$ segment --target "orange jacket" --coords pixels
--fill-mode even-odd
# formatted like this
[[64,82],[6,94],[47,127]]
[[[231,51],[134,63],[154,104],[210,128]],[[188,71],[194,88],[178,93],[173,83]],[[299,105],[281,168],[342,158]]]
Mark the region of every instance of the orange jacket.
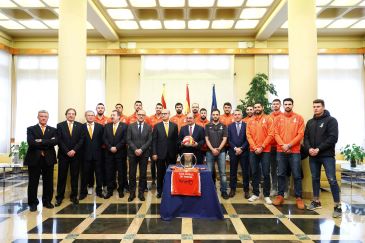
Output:
[[250,116],[246,116],[246,117],[242,119],[243,122],[247,124],[248,122],[253,116],[249,117]]
[[[275,121],[275,118],[280,115],[283,114],[281,111],[278,111],[270,113],[271,118],[272,116],[273,121]],[[276,148],[277,144],[275,139],[272,139],[271,146]]]
[[120,122],[126,123],[127,124],[128,117],[124,115],[121,115],[120,120]]
[[224,114],[220,115],[219,121],[227,127],[232,123],[234,122],[234,118],[233,114],[225,115],[227,114]]
[[200,113],[196,113],[196,114],[193,113],[194,118],[195,122],[199,119],[200,119]]
[[[137,116],[136,112],[132,114],[132,115],[127,118],[127,123],[128,125],[133,123],[137,122]],[[144,122],[145,122],[150,125],[150,122],[149,117],[146,116]]]
[[158,117],[157,116],[155,113],[154,115],[150,116],[149,119],[149,125],[153,126],[152,127],[152,130],[156,124],[162,121],[162,116]]
[[179,114],[181,115],[176,114],[176,115],[170,118],[170,121],[175,123],[175,125],[176,123],[178,127],[178,131],[180,131],[181,127],[185,125],[186,125],[186,116],[183,114]]
[[258,116],[254,116],[248,121],[246,131],[247,140],[248,140],[250,147],[250,151],[254,151],[258,148],[261,147],[263,148],[263,152],[270,152],[271,146],[270,147],[271,142],[274,137],[274,130],[273,123],[274,125],[272,118],[268,115],[263,114]]
[[207,119],[203,120],[202,121],[200,117],[198,120],[197,118],[196,124],[203,127],[205,130],[205,125],[209,123],[209,120]]
[[291,148],[290,149],[291,153],[300,153],[300,143],[303,138],[304,134],[304,129],[305,125],[304,120],[302,116],[298,114],[293,112],[287,113],[285,112],[275,118],[274,124],[275,134],[275,139],[277,143],[277,152],[283,152],[282,148],[281,146],[285,144],[290,144]]
[[97,114],[95,117],[94,123],[95,122],[103,126],[104,126],[108,123],[111,123],[112,122],[110,117],[109,119],[108,117],[103,115],[100,119]]

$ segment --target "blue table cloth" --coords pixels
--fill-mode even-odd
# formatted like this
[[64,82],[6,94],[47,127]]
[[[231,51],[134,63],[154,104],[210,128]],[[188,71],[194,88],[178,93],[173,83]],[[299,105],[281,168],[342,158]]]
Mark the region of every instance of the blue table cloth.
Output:
[[163,191],[161,203],[160,208],[160,215],[163,220],[170,220],[177,217],[195,218],[216,219],[223,219],[223,212],[220,204],[218,198],[213,182],[211,173],[208,169],[206,165],[196,165],[201,168],[204,167],[205,169],[200,171],[201,187],[201,197],[183,196],[175,196],[171,195],[171,177],[172,173],[171,166],[167,169],[164,179]]

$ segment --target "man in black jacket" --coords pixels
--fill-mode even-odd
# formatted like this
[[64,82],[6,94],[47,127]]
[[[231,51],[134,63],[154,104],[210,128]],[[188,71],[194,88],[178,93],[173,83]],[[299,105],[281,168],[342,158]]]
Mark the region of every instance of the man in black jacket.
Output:
[[75,121],[76,114],[76,110],[73,108],[68,108],[65,113],[66,120],[58,124],[57,123],[58,142],[59,146],[58,157],[59,161],[58,170],[57,193],[56,200],[56,206],[60,206],[64,197],[68,171],[70,167],[71,183],[71,190],[70,199],[74,204],[78,204],[78,190],[79,170],[82,158],[82,147],[84,139],[84,135],[81,123]]
[[43,206],[50,209],[55,207],[51,203],[53,195],[53,178],[54,164],[57,163],[56,157],[56,153],[54,148],[57,144],[57,129],[47,125],[49,115],[47,111],[42,110],[38,112],[38,119],[39,123],[33,126],[27,127],[27,142],[29,146],[25,159],[24,165],[28,165],[29,180],[28,187],[28,203],[31,212],[37,211],[37,206],[39,202],[37,198],[37,192],[40,176],[42,173],[43,187],[43,191],[42,200]]
[[313,200],[307,209],[314,210],[322,207],[319,199],[321,170],[321,166],[323,165],[330,185],[333,198],[335,204],[333,216],[334,218],[341,217],[342,211],[340,202],[339,187],[336,178],[336,171],[335,148],[338,138],[338,124],[336,119],[330,115],[330,113],[326,110],[324,101],[320,99],[313,100],[314,117],[307,122],[304,137],[304,145],[305,149],[309,154],[309,160],[312,177],[313,196]]

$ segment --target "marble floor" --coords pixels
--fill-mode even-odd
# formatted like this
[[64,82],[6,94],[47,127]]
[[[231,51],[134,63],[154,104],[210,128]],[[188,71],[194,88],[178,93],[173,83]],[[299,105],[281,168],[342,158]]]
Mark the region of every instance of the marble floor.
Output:
[[[154,188],[146,194],[146,202],[141,202],[137,199],[128,204],[126,196],[120,200],[115,192],[113,197],[107,200],[90,195],[78,205],[73,205],[67,200],[59,207],[52,209],[42,208],[41,203],[38,207],[38,212],[29,212],[26,202],[27,178],[26,174],[8,174],[6,179],[0,179],[0,242],[85,242],[89,243],[100,242],[110,243],[115,242],[159,242],[163,243],[174,242],[215,242],[219,243],[250,242],[365,242],[365,192],[364,185],[351,187],[343,182],[341,195],[343,206],[343,216],[339,219],[332,219],[333,204],[331,194],[325,191],[321,195],[323,208],[315,212],[296,209],[293,198],[287,200],[285,205],[281,207],[266,205],[260,200],[256,203],[249,203],[243,196],[241,190],[233,199],[225,200],[219,198],[224,212],[224,220],[213,220],[178,218],[168,222],[161,220],[159,214],[160,199],[156,199],[156,192]],[[308,205],[310,200],[305,200]]]

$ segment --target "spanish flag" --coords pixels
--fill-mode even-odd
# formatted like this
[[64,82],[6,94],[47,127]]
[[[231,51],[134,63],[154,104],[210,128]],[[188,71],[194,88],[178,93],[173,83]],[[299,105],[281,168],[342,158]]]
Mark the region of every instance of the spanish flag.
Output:
[[186,98],[184,106],[184,113],[186,114],[190,113],[190,103],[189,88],[187,83],[186,88]]
[[163,89],[161,98],[161,102],[164,109],[166,109],[166,105],[165,94],[165,84],[163,84]]

